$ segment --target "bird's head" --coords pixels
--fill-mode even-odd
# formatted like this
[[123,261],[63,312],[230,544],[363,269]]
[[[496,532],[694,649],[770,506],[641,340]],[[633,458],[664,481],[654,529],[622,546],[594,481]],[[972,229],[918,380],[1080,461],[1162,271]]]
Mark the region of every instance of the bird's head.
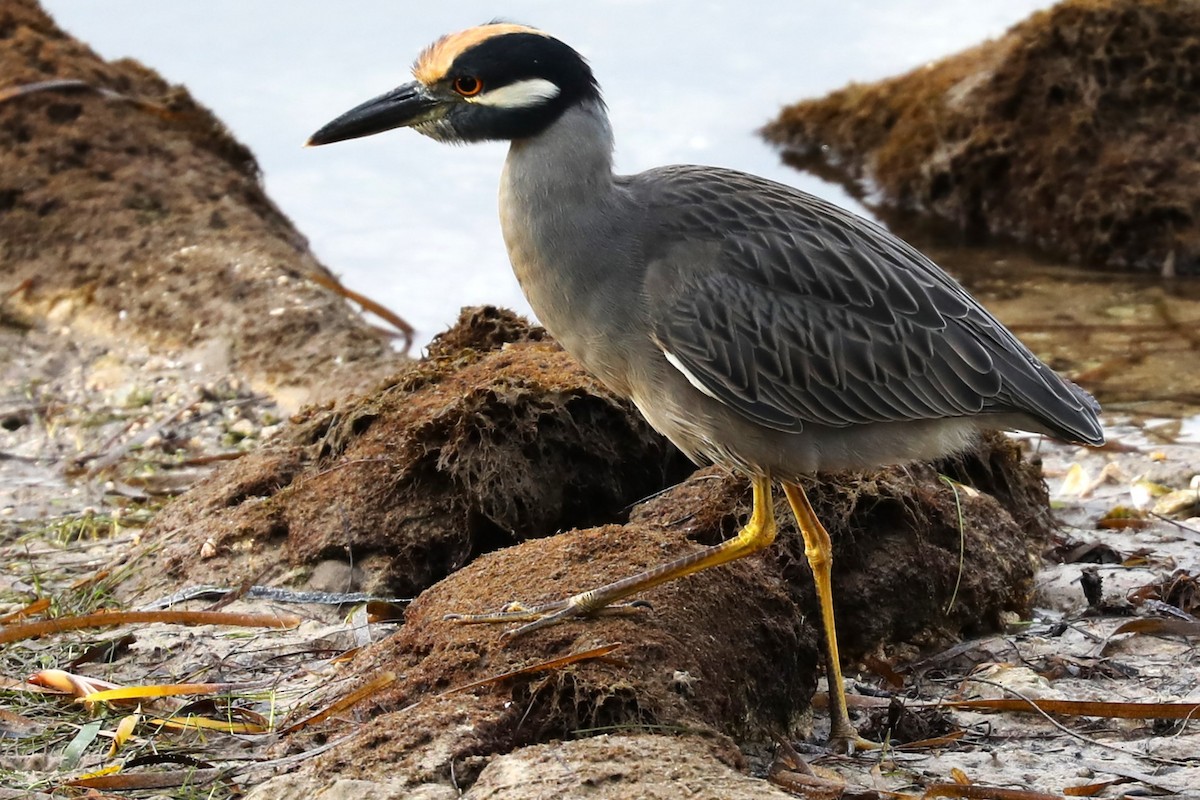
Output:
[[442,37],[420,53],[412,69],[415,80],[366,102],[337,117],[310,137],[308,145],[319,145],[365,136],[405,126],[438,140],[456,143],[527,138],[539,134],[568,108],[589,101],[600,102],[599,90],[586,60],[569,46],[537,29],[509,23],[491,23]]

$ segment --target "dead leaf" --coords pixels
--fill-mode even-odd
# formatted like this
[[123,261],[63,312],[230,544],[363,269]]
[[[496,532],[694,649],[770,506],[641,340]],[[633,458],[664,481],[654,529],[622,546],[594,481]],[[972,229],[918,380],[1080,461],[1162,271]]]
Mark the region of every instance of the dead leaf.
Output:
[[1153,520],[1148,517],[1145,511],[1131,506],[1115,506],[1096,522],[1097,529],[1139,529],[1148,527],[1153,524]]
[[72,670],[83,664],[97,662],[110,663],[127,651],[137,639],[131,632],[118,637],[100,642],[89,647],[80,655],[68,662],[67,667]]
[[100,691],[119,688],[118,684],[95,678],[79,675],[62,670],[48,669],[33,674],[27,679],[27,683],[64,694],[68,694],[80,698],[86,697]]
[[1076,540],[1068,540],[1045,552],[1047,558],[1057,562],[1066,564],[1083,563],[1108,564],[1121,564],[1125,557],[1111,546],[1105,543],[1096,541],[1090,542],[1080,542]]
[[1125,777],[1116,779],[1075,786],[1065,788],[1063,794],[1069,797],[1091,797],[1095,796],[1110,786],[1117,785],[1129,781]]
[[124,716],[117,727],[108,754],[108,758],[113,758],[116,754],[132,736],[142,716],[139,713]]
[[1114,634],[1132,633],[1162,636],[1200,636],[1200,622],[1169,618],[1145,618],[1127,621],[1115,630]]
[[1081,495],[1091,483],[1090,475],[1080,463],[1074,463],[1068,470],[1055,495],[1061,497],[1076,497]]
[[44,725],[34,720],[5,709],[0,709],[0,738],[18,739],[33,735],[43,729]]
[[0,618],[0,624],[6,625],[16,620],[41,613],[49,608],[51,604],[50,598],[43,597],[33,601],[24,607]]

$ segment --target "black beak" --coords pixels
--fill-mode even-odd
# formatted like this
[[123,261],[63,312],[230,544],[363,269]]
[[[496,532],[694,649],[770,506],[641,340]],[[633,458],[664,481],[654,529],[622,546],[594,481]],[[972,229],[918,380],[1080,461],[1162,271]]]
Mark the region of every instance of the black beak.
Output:
[[397,128],[411,126],[437,117],[444,113],[445,107],[422,83],[414,82],[399,87],[364,103],[341,115],[321,128],[308,139],[307,146],[320,145],[362,137]]

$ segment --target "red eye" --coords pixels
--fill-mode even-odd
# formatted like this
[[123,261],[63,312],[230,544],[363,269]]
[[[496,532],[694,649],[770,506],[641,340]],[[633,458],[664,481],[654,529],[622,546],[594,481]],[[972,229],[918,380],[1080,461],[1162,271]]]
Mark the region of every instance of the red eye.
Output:
[[477,77],[470,76],[454,78],[453,86],[454,90],[463,97],[473,97],[481,93],[483,89],[483,83]]

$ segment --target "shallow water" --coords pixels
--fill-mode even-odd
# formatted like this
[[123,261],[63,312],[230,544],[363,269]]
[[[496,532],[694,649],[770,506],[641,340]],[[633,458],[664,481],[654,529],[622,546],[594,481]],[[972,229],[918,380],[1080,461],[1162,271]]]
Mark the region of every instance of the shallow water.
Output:
[[[629,172],[672,161],[718,164],[763,174],[868,213],[842,189],[789,167],[754,133],[783,103],[828,92],[853,80],[868,81],[905,71],[998,34],[1047,2],[1009,0],[759,3],[610,0],[581,4],[512,0],[502,5],[464,0],[450,7],[371,0],[337,6],[315,0],[215,0],[202,4],[163,3],[156,0],[43,0],[60,24],[109,58],[133,56],[187,87],[218,114],[260,158],[269,192],[309,238],[316,253],[351,287],[390,307],[417,327],[419,344],[447,325],[462,305],[491,302],[529,311],[507,265],[495,212],[496,185],[505,147],[500,144],[451,149],[405,131],[309,150],[299,147],[309,133],[349,107],[408,79],[408,65],[421,47],[440,34],[499,16],[544,27],[589,57],[606,94],[617,136],[617,168]],[[1200,317],[1200,290],[1191,282],[1089,274],[1046,264],[1016,250],[956,247],[917,236],[918,243],[973,290],[1039,354],[1056,366],[1078,374],[1110,407],[1150,413],[1186,413],[1200,406],[1200,350],[1193,332]]]
[[1088,271],[1049,263],[1017,247],[954,245],[907,229],[901,232],[952,273],[1042,359],[1089,389],[1101,402],[1110,418],[1123,415],[1142,421],[1158,418],[1185,418],[1177,440],[1200,443],[1200,365],[1200,281]]
[[786,167],[755,132],[784,102],[825,93],[852,80],[871,80],[913,67],[1001,32],[1044,3],[1028,0],[839,2],[761,3],[607,0],[585,4],[519,0],[500,3],[465,0],[449,5],[373,1],[339,4],[310,0],[210,0],[204,3],[165,3],[158,0],[44,0],[60,24],[107,58],[133,56],[189,90],[217,113],[259,157],[270,194],[309,238],[315,251],[347,284],[396,310],[419,329],[421,342],[450,323],[461,305],[491,302],[528,310],[507,264],[495,210],[497,182],[505,147],[500,144],[450,149],[405,130],[312,150],[300,146],[309,134],[344,110],[409,79],[408,67],[419,50],[439,35],[500,16],[546,28],[589,57],[608,101],[617,137],[617,167],[629,173],[669,162],[711,163],[765,174],[857,208],[838,188]]

